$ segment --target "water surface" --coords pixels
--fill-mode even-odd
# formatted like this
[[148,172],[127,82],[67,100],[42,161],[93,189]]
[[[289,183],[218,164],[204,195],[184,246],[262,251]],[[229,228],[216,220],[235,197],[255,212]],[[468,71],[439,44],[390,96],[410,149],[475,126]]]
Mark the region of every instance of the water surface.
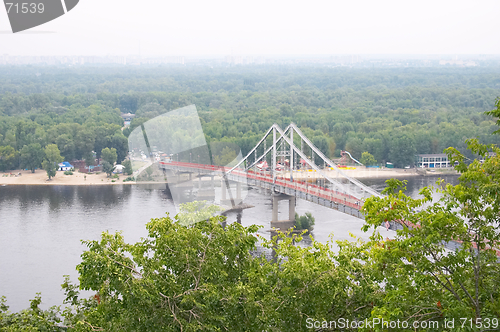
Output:
[[[134,186],[117,186],[14,186],[0,187],[0,296],[5,294],[12,311],[17,311],[29,306],[28,300],[33,298],[37,292],[42,292],[43,307],[61,304],[64,296],[60,288],[64,275],[68,274],[75,283],[78,277],[75,267],[80,261],[80,256],[85,248],[79,240],[98,240],[102,231],[121,231],[127,242],[136,242],[147,235],[145,225],[151,218],[163,217],[167,211],[175,215],[175,206],[163,190],[149,190]],[[349,232],[367,239],[368,234],[361,232],[362,220],[310,202],[298,199],[296,209],[298,213],[312,212],[316,220],[316,225],[312,234],[320,242],[326,242],[332,232],[336,240],[349,239]],[[262,236],[269,237],[271,213],[271,198],[257,189],[251,189],[244,202],[256,207],[243,211],[239,217],[236,213],[228,215],[228,221],[233,222],[240,218],[243,225],[259,224],[264,227],[258,231]],[[408,177],[408,193],[414,197],[423,186],[433,184],[438,178],[424,177]],[[385,180],[381,179],[362,180],[374,189],[381,191],[385,186]],[[287,202],[282,201],[279,209],[284,213],[279,219],[286,219],[288,211]],[[445,178],[448,182],[456,183],[456,177],[450,176]]]

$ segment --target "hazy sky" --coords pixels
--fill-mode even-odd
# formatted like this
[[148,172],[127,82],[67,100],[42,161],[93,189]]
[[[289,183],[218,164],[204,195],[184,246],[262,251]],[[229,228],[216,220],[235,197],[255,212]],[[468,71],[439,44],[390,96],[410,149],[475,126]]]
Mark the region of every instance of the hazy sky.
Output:
[[5,8],[0,6],[0,54],[23,55],[117,55],[138,54],[140,49],[142,55],[278,55],[347,54],[500,54],[500,0],[443,1],[373,0],[367,1],[345,0],[341,1],[247,0],[148,0],[80,0],[78,6],[62,17],[24,33],[12,34]]

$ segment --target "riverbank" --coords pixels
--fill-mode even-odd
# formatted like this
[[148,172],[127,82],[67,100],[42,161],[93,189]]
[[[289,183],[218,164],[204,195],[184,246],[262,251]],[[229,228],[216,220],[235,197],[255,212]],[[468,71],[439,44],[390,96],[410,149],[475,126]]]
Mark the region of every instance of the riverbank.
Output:
[[118,179],[108,178],[106,173],[102,173],[86,174],[77,172],[73,172],[73,175],[66,175],[61,171],[57,171],[56,176],[49,180],[45,171],[41,170],[37,170],[34,174],[30,171],[21,171],[18,170],[7,173],[0,173],[0,186],[5,185],[73,185],[77,186],[86,185],[108,185],[129,184],[133,184],[136,182],[123,182],[128,176],[120,174]]
[[[0,186],[5,185],[72,185],[76,186],[85,185],[107,185],[130,184],[136,184],[136,182],[127,181],[123,182],[128,176],[120,174],[118,179],[108,178],[105,173],[99,173],[87,174],[76,172],[72,175],[65,175],[64,172],[58,171],[55,177],[49,181],[45,171],[37,170],[34,174],[29,171],[17,171],[19,170],[8,173],[0,173]],[[452,169],[435,169],[431,170],[403,169],[379,169],[360,167],[350,167],[346,169],[342,169],[342,172],[348,176],[357,179],[376,179],[405,178],[415,176],[430,176],[457,175],[456,171]],[[292,174],[296,180],[313,180],[321,178],[320,174],[314,171],[297,171]],[[336,172],[331,170],[324,170],[325,174],[333,179],[336,179]],[[287,172],[284,176],[289,176]]]

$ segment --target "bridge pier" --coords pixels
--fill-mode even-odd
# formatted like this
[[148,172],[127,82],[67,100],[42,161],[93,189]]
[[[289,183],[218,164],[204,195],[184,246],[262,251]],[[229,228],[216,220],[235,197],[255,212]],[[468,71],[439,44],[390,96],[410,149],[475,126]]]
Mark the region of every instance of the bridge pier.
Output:
[[[295,225],[295,214],[296,198],[295,196],[291,196],[284,194],[274,195],[273,193],[272,198],[272,216],[271,227],[280,228],[280,230],[285,231],[291,228]],[[288,220],[278,220],[279,204],[280,200],[288,200],[289,206],[289,215]]]
[[234,205],[238,205],[242,203],[242,184],[238,182],[236,184],[236,197],[235,199],[231,192],[229,192],[230,198],[231,199],[227,199],[227,191],[231,191],[231,188],[227,185],[225,180],[221,178],[221,204],[226,205],[232,206],[233,202],[231,201],[234,201]]

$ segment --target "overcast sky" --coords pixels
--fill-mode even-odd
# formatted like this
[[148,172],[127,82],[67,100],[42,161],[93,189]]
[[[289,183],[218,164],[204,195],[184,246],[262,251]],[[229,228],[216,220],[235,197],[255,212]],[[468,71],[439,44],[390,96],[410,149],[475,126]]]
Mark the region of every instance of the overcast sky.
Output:
[[443,1],[373,0],[367,1],[345,0],[341,1],[247,0],[80,0],[80,4],[67,14],[51,22],[22,33],[12,34],[5,8],[0,6],[0,54],[23,55],[130,55],[140,53],[144,56],[159,55],[297,55],[367,54],[500,54],[500,0]]

